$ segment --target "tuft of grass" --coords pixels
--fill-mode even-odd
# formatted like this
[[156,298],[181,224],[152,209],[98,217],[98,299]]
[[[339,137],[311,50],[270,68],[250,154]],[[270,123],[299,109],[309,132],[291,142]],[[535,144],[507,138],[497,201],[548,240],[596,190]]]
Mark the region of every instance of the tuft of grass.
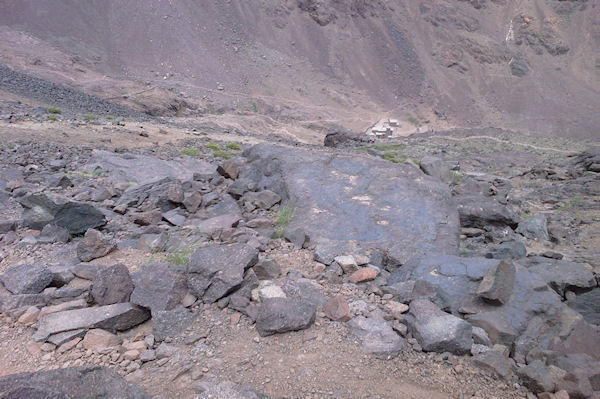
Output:
[[60,108],[51,106],[46,109],[48,113],[53,114],[62,114],[62,110]]
[[51,114],[48,116],[48,120],[53,121],[53,122],[58,120],[58,119],[55,114]]
[[233,142],[228,142],[226,145],[226,146],[228,149],[237,151],[241,150],[241,146],[237,143]]
[[212,150],[219,150],[221,149],[219,145],[218,144],[213,142],[209,142],[206,146],[208,148]]
[[197,148],[185,148],[180,150],[181,154],[193,157],[198,157],[200,154],[200,150]]
[[115,118],[115,117],[111,115],[107,115],[105,118],[108,120],[114,120]]
[[213,150],[212,155],[216,158],[229,159],[234,155],[230,153],[229,152],[218,149],[219,150]]
[[391,152],[387,152],[383,154],[382,158],[391,162],[396,163],[402,163],[407,161],[408,160],[408,156],[395,151]]
[[92,114],[86,114],[85,113],[84,118],[89,121],[97,119],[96,115]]
[[287,227],[293,218],[295,213],[295,209],[291,204],[287,204],[282,207],[276,212],[275,217],[275,222],[278,227],[273,236],[273,238],[277,239],[279,238],[283,238]]
[[579,197],[574,197],[568,204],[561,206],[556,209],[559,211],[564,211],[569,210],[576,206],[579,202],[580,202],[585,198],[577,196]]
[[397,144],[376,144],[371,147],[379,151],[383,151],[396,150],[400,148],[405,147],[405,144],[399,143],[395,143]]

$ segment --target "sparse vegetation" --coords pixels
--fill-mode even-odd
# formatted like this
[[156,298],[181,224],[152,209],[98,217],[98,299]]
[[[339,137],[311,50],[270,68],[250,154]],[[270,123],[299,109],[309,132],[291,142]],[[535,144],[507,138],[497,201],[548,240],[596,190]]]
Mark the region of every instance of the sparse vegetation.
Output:
[[96,115],[92,114],[85,114],[84,117],[86,120],[91,121],[97,119]]
[[287,227],[293,218],[295,213],[295,209],[292,205],[288,204],[278,210],[275,215],[275,222],[278,227],[273,236],[274,239],[283,238]]
[[216,143],[214,142],[210,142],[205,146],[208,148],[212,150],[220,150],[220,146]]
[[107,115],[105,118],[108,120],[114,120],[115,118],[115,117],[111,115]]
[[168,254],[166,259],[167,263],[177,266],[183,267],[187,266],[188,263],[191,256],[196,249],[196,247],[192,246],[186,246],[188,247],[181,248],[173,252]]
[[58,120],[59,119],[55,116],[57,115],[52,114],[48,116],[48,120],[53,121],[53,122]]
[[377,144],[372,146],[375,150],[382,151],[396,150],[400,148],[405,147],[406,145],[402,143],[397,143],[393,144]]
[[228,149],[237,151],[241,150],[241,146],[237,143],[233,142],[228,142],[226,145],[226,146]]
[[212,153],[215,158],[229,159],[234,155],[229,152],[219,149],[215,150],[214,149]]
[[420,124],[418,119],[411,114],[409,114],[407,118],[407,121],[412,124],[418,127],[419,125]]
[[191,148],[185,148],[180,150],[181,154],[193,157],[198,157],[200,154],[200,150],[197,148],[189,147]]
[[455,184],[460,184],[462,180],[462,174],[456,171],[451,171],[453,178],[454,185]]
[[396,163],[402,163],[407,161],[408,157],[407,155],[403,154],[400,153],[396,151],[391,151],[393,152],[387,152],[383,154],[382,158],[391,162]]
[[62,114],[62,110],[60,108],[56,107],[49,107],[46,109],[48,113],[53,114]]
[[574,197],[569,203],[564,205],[557,208],[558,211],[565,211],[569,210],[573,208],[580,202],[585,198],[581,197],[577,196],[579,197]]

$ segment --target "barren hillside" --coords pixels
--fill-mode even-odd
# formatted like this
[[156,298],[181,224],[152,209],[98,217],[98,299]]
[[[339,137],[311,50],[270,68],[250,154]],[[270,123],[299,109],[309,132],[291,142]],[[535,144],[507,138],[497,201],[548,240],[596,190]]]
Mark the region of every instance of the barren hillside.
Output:
[[597,136],[600,81],[600,9],[595,1],[483,1],[321,1],[309,0],[287,1],[52,1],[7,0],[0,3],[0,61],[13,68],[82,89],[105,98],[121,101],[154,114],[260,113],[283,121],[309,121],[317,118],[328,119],[354,129],[363,129],[380,117],[391,116],[437,130],[451,126],[496,126],[534,134],[590,138]]

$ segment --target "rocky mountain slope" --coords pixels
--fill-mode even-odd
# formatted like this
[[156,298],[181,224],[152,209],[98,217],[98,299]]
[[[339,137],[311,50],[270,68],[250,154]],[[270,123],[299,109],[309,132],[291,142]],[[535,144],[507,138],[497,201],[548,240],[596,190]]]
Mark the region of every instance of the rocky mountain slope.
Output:
[[0,61],[15,69],[37,75],[125,103],[154,114],[205,114],[209,113],[262,114],[281,121],[310,121],[321,117],[361,131],[384,115],[407,121],[407,126],[422,124],[428,129],[496,126],[540,135],[587,138],[597,137],[600,76],[598,55],[600,48],[600,12],[595,1],[530,0],[526,1],[319,1],[315,0],[228,2],[214,1],[86,2],[62,1],[5,1],[0,4],[0,34],[2,38]]

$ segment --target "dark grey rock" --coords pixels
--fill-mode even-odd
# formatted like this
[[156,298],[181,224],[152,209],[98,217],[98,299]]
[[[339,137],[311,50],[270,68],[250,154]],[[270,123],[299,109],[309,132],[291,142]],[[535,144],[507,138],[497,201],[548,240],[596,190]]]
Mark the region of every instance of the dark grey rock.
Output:
[[5,234],[16,230],[17,225],[17,221],[11,220],[0,220],[0,234]]
[[50,270],[45,265],[37,264],[25,264],[11,267],[4,272],[0,277],[0,280],[9,291],[14,294],[36,294],[41,292],[51,283],[53,276]]
[[509,63],[510,70],[512,75],[519,77],[523,77],[529,73],[529,67],[527,61],[523,56],[519,55],[520,56],[514,55]]
[[483,313],[472,315],[467,318],[472,325],[483,328],[488,334],[490,339],[493,344],[500,344],[510,346],[517,337],[519,332],[509,321],[507,318],[506,313],[499,311],[489,311]]
[[329,265],[335,256],[353,253],[359,253],[375,248],[387,248],[396,262],[403,263],[417,253],[425,253],[436,249],[453,253],[457,252],[459,237],[456,208],[452,203],[448,187],[407,165],[392,165],[388,162],[365,156],[333,154],[280,147],[268,144],[259,144],[245,151],[244,156],[249,160],[249,168],[259,172],[260,180],[257,188],[270,190],[280,195],[283,204],[293,204],[294,216],[287,229],[301,228],[315,246],[315,259]]
[[500,259],[518,259],[526,257],[526,249],[523,243],[516,241],[507,241],[494,246],[489,249],[488,250],[485,255],[487,258]]
[[600,391],[600,360],[594,358],[586,354],[580,353],[575,354],[570,354],[563,356],[550,359],[549,363],[558,367],[559,367],[567,372],[577,372],[575,371],[583,372],[588,378],[592,388],[595,391]]
[[106,256],[117,247],[113,244],[98,231],[94,229],[88,229],[83,237],[79,242],[77,246],[77,255],[80,260],[84,262],[88,262],[94,259]]
[[58,226],[64,228],[72,235],[81,234],[85,232],[89,229],[94,229],[106,225],[107,221],[103,213],[95,207],[86,203],[69,202],[59,207],[54,217],[53,223]]
[[498,264],[489,269],[483,278],[477,290],[477,295],[482,298],[491,303],[503,304],[508,302],[512,293],[515,280],[515,267],[513,263],[509,261],[503,260]]
[[577,263],[536,256],[524,259],[517,262],[546,282],[549,286],[562,296],[568,291],[581,292],[596,287],[597,283],[593,273],[582,265]]
[[134,287],[130,274],[126,266],[122,264],[116,264],[102,269],[97,273],[92,282],[91,294],[95,303],[102,305],[108,305],[117,303],[128,302]]
[[172,310],[154,311],[152,313],[152,332],[156,341],[162,341],[168,337],[174,337],[180,334],[188,328],[198,316],[186,308],[182,307],[178,307]]
[[91,264],[81,263],[74,266],[70,269],[73,274],[78,277],[84,279],[89,280],[93,280],[96,275],[104,266],[97,264]]
[[133,274],[132,278],[135,287],[131,296],[131,302],[151,310],[152,312],[166,310],[171,310],[181,303],[187,291],[187,285],[185,273],[185,269],[164,263],[156,262],[145,265],[138,271]]
[[518,216],[496,200],[492,198],[480,195],[465,195],[455,197],[460,218],[460,223],[462,227],[484,228],[489,225],[500,226],[508,226],[516,228],[520,220]]
[[83,338],[88,330],[85,329],[77,329],[79,330],[74,330],[53,334],[48,337],[47,341],[57,346],[59,346],[63,344],[76,338]]
[[191,257],[187,269],[187,282],[191,292],[198,297],[202,297],[205,302],[212,303],[231,293],[240,287],[246,270],[256,264],[258,257],[258,250],[246,244],[232,244],[228,245],[211,246],[198,249]]
[[444,183],[448,184],[452,182],[453,178],[449,167],[445,164],[443,160],[439,158],[431,156],[426,156],[419,161],[419,166],[424,173],[443,182]]
[[173,209],[166,212],[162,214],[163,219],[175,226],[181,226],[185,224],[186,218],[180,211],[178,207],[177,209]]
[[148,399],[152,398],[140,387],[127,381],[115,372],[105,367],[91,366],[84,366],[29,373],[14,374],[0,377],[0,398],[5,399],[68,399],[72,398],[85,399]]
[[150,312],[142,308],[130,303],[118,303],[99,307],[71,310],[48,314],[42,317],[38,322],[38,330],[34,335],[34,340],[39,341],[44,340],[52,334],[84,328],[98,328],[105,329],[112,332],[126,330],[143,322],[150,317]]
[[164,232],[159,234],[141,234],[136,243],[136,248],[139,250],[149,252],[159,252],[164,250],[167,245],[169,237],[167,233]]
[[312,280],[300,277],[300,278],[294,280],[288,279],[281,287],[288,298],[295,298],[310,303],[316,308],[320,308],[328,301],[323,291],[323,287]]
[[492,346],[491,342],[488,335],[486,331],[479,327],[473,327],[472,330],[473,340],[474,344],[478,344],[483,345],[490,347]]
[[259,308],[256,323],[256,329],[261,336],[266,336],[274,334],[305,329],[309,327],[314,322],[316,313],[316,307],[311,303],[297,299],[287,298],[268,298],[263,301]]
[[307,242],[307,237],[303,229],[299,228],[293,229],[286,229],[284,233],[284,238],[289,242],[290,242],[299,248],[302,248]]
[[270,190],[264,190],[257,192],[249,192],[244,195],[244,198],[259,208],[267,210],[271,208],[277,204],[281,201],[281,197],[277,194]]
[[383,320],[372,318],[367,318],[360,316],[352,319],[347,323],[351,333],[352,333],[361,339],[363,352],[374,354],[377,358],[384,359],[391,359],[397,357],[402,349],[405,347],[405,342],[393,329],[389,323]]
[[547,228],[547,220],[546,215],[541,213],[535,215],[532,217],[522,220],[519,224],[516,232],[521,234],[525,237],[531,239],[535,239],[548,241],[550,239]]
[[71,237],[69,233],[65,228],[50,224],[46,224],[43,228],[39,237],[38,238],[38,242],[43,243],[66,243],[70,241]]
[[524,367],[517,369],[516,373],[526,387],[535,393],[548,392],[554,392],[554,383],[549,368],[540,361],[537,360]]
[[280,276],[281,272],[281,268],[277,261],[273,259],[269,258],[264,258],[257,263],[253,268],[256,275],[260,280],[271,280],[275,279]]
[[242,170],[245,163],[245,159],[241,157],[235,157],[228,160],[225,160],[222,164],[217,167],[217,172],[226,178],[233,179],[231,180],[236,180]]
[[506,381],[511,381],[515,367],[515,361],[504,356],[500,351],[492,350],[488,350],[473,357],[473,363],[483,369],[494,373]]
[[408,320],[410,330],[424,351],[430,351],[442,353],[448,352],[460,355],[469,353],[473,344],[472,331],[471,325],[467,322],[455,316],[443,312],[437,308],[434,304],[427,300],[422,299],[412,301],[410,305],[410,315],[415,318]]
[[590,324],[600,325],[600,288],[596,288],[586,292],[581,293],[572,298],[567,301],[568,306],[580,313]]

